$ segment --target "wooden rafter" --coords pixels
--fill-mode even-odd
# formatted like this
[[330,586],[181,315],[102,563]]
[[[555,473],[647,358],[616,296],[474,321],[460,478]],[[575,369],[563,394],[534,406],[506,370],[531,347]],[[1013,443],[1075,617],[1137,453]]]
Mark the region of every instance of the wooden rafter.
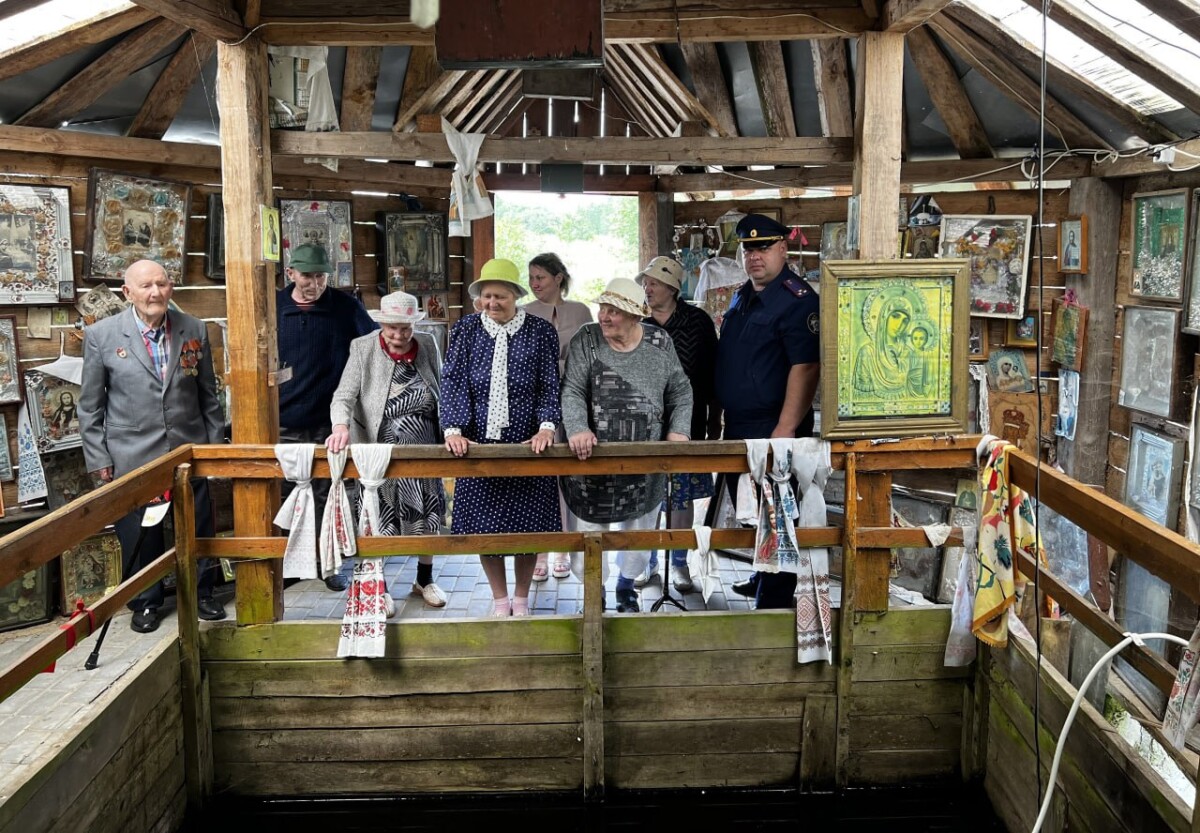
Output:
[[669,120],[676,123],[687,120],[691,114],[691,110],[684,104],[658,73],[648,53],[657,48],[651,45],[631,44],[617,44],[610,48],[622,56],[640,86],[645,92],[648,98],[654,99],[667,116]]
[[489,99],[504,89],[504,82],[511,80],[512,75],[519,74],[519,70],[496,70],[489,73],[482,83],[477,84],[470,97],[457,108],[448,108],[443,111],[443,115],[461,131],[475,109],[480,107],[486,115],[489,109],[484,100]]
[[725,82],[715,44],[706,42],[683,42],[681,48],[691,76],[697,99],[713,116],[717,124],[719,135],[738,136],[738,130],[729,90]]
[[913,61],[921,75],[932,102],[946,126],[949,135],[961,159],[992,157],[993,152],[984,127],[968,97],[952,64],[926,27],[922,26],[908,31],[906,44]]
[[658,80],[667,95],[678,101],[684,118],[702,122],[716,136],[729,136],[736,135],[736,129],[732,131],[694,94],[684,85],[667,64],[655,45],[629,46],[642,53],[644,61],[649,70]]
[[437,105],[460,81],[465,74],[463,71],[447,71],[441,73],[421,94],[399,113],[393,127],[393,132],[399,132],[411,129],[417,115],[434,111]]
[[[415,113],[413,106],[442,76],[442,72],[437,63],[433,46],[411,46],[397,112],[397,119],[392,130],[403,130]],[[403,124],[398,118],[408,113]]]
[[157,80],[128,130],[128,135],[142,138],[161,139],[169,128],[190,90],[215,51],[217,41],[207,36],[193,31],[183,42]]
[[382,47],[349,47],[346,51],[346,56],[339,121],[340,129],[350,131],[370,130],[379,77]]
[[508,108],[503,107],[497,108],[497,112],[491,121],[487,123],[481,132],[505,136],[519,123],[524,115],[533,104],[534,99],[523,97],[519,87],[515,89],[515,95],[506,113],[502,112]]
[[0,52],[0,80],[4,80],[45,65],[60,58],[126,33],[154,19],[154,14],[138,6],[114,13],[109,12],[76,22],[66,28]]
[[[1137,76],[1177,101],[1180,105],[1194,113],[1200,113],[1200,88],[1183,73],[1178,72],[1157,57],[1154,51],[1135,46],[1115,35],[1111,27],[1099,22],[1077,8],[1060,3],[1050,3],[1049,14],[1051,19]],[[1028,4],[1041,11],[1041,0],[1025,0]]]
[[767,134],[774,137],[794,137],[796,133],[795,119],[789,92],[789,85],[780,42],[754,42],[749,45],[750,62],[753,68]]
[[[1139,136],[1151,143],[1175,141],[1179,137],[1163,125],[1116,98],[1089,79],[1058,60],[1052,55],[1046,55],[1047,76],[1050,83],[1099,110],[1134,135]],[[1040,74],[1041,51],[1032,44],[1016,36],[993,19],[963,4],[955,4],[942,13],[989,43],[995,53],[1005,56],[1021,67],[1028,76],[1037,78]]]
[[1188,0],[1139,0],[1140,4],[1150,11],[1155,13],[1165,20],[1178,28],[1185,34],[1196,40],[1200,41],[1200,8]]
[[5,0],[0,5],[0,21],[4,20],[49,2],[49,0]]
[[150,62],[185,31],[184,27],[173,21],[161,20],[147,24],[126,37],[58,88],[37,105],[13,122],[19,125],[48,127],[58,125],[83,110],[139,68]]
[[658,105],[645,93],[623,56],[609,47],[606,51],[606,64],[603,74],[607,81],[609,91],[618,98],[630,113],[650,135],[665,136],[670,135],[675,126],[664,111],[657,109]]
[[442,115],[447,116],[456,109],[471,96],[478,87],[486,83],[488,77],[499,70],[479,70],[466,72],[458,84],[433,108]]
[[[993,83],[1001,93],[1019,105],[1036,119],[1039,115],[1039,101],[1041,93],[1039,85],[997,53],[988,44],[972,32],[943,15],[937,15],[927,24],[949,48]],[[1046,95],[1046,117],[1050,133],[1058,136],[1067,147],[1109,148],[1108,143],[1053,96]]]
[[489,132],[507,117],[522,96],[522,75],[519,70],[508,76],[484,106],[478,108],[459,128],[464,132]]
[[136,4],[153,12],[158,15],[206,35],[211,38],[229,42],[237,41],[245,37],[247,30],[240,15],[232,7],[229,0],[133,0]]
[[818,106],[823,136],[852,137],[854,128],[849,64],[846,41],[841,39],[822,39],[810,41],[812,52]]
[[880,30],[906,33],[923,24],[931,17],[950,4],[953,0],[887,0],[881,12]]

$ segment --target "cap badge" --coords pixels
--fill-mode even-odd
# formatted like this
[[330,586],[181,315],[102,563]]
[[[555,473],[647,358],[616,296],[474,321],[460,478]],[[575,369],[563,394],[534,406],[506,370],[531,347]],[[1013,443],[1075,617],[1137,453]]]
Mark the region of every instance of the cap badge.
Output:
[[755,239],[758,235],[758,230],[753,228],[750,232],[750,237]]

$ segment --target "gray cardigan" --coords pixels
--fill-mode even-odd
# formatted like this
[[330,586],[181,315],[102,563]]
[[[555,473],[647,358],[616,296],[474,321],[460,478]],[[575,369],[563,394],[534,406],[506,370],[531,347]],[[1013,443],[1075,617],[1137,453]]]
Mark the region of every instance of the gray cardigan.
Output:
[[[331,425],[344,424],[348,426],[352,443],[376,443],[395,363],[384,351],[380,345],[378,332],[374,332],[351,341],[348,361],[332,400],[330,411]],[[429,334],[414,332],[413,337],[419,345],[414,367],[432,392],[436,401],[439,397],[440,361],[435,342]]]

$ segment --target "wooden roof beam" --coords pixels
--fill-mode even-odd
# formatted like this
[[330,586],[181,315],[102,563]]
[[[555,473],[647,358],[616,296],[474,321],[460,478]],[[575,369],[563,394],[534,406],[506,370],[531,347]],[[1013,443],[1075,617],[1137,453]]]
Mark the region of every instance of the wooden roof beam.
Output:
[[693,82],[696,98],[712,115],[717,125],[718,135],[735,136],[739,133],[729,90],[725,82],[715,44],[707,42],[686,41],[681,44],[682,52]]
[[131,0],[136,4],[151,11],[160,16],[215,39],[227,42],[234,42],[243,39],[248,32],[240,14],[232,8],[229,0]]
[[[1049,14],[1051,19],[1137,76],[1177,101],[1180,105],[1196,114],[1200,114],[1200,87],[1190,81],[1185,74],[1177,72],[1157,58],[1153,51],[1136,47],[1119,37],[1115,37],[1111,28],[1079,10],[1060,3],[1050,3]],[[1042,7],[1041,0],[1025,0],[1040,12]]]
[[[1102,112],[1132,134],[1152,143],[1175,141],[1180,137],[1152,118],[1114,97],[1088,78],[1048,54],[1047,59],[1047,75],[1050,82]],[[1040,77],[1041,51],[1031,43],[1017,37],[994,20],[963,4],[954,4],[942,13],[971,31],[990,44],[996,54],[1004,55],[1019,66],[1029,77]]]
[[402,108],[393,126],[393,132],[398,132],[410,130],[417,115],[429,112],[435,109],[438,103],[455,87],[466,73],[458,70],[441,72],[418,97],[405,108],[404,104],[407,99],[402,97],[401,104]]
[[920,26],[950,4],[953,0],[887,0],[881,12],[879,29],[886,31],[906,33]]
[[128,130],[127,135],[141,138],[160,139],[168,130],[191,88],[216,49],[216,40],[197,32],[193,32],[183,42],[157,80]]
[[[943,15],[937,15],[926,24],[962,59],[987,77],[1001,93],[1022,107],[1035,119],[1039,116],[1040,87],[1032,79],[995,52],[991,46],[972,32]],[[1068,147],[1098,148],[1109,149],[1109,144],[1054,97],[1047,95],[1046,100],[1046,116],[1049,129]]]
[[[431,46],[411,46],[397,109],[397,118],[414,104],[441,76],[442,71],[437,63],[435,49]],[[393,124],[393,130],[403,129],[405,124]]]
[[339,129],[349,131],[370,130],[379,79],[382,47],[347,47],[339,120]]
[[667,136],[671,134],[677,122],[663,110],[658,102],[653,102],[642,88],[636,76],[627,64],[625,57],[611,47],[606,47],[604,76],[608,81],[609,89],[650,135]]
[[183,26],[173,21],[161,19],[157,22],[147,24],[126,37],[20,117],[13,123],[20,125],[43,127],[55,127],[86,108],[138,69],[150,62],[185,31]]
[[1200,16],[1195,5],[1187,0],[1139,0],[1140,4],[1150,11],[1155,13],[1187,35],[1200,42]]
[[49,2],[49,0],[5,0],[0,5],[0,21],[4,20],[32,9]]
[[459,83],[451,90],[432,108],[442,116],[450,120],[450,114],[472,95],[478,86],[482,85],[495,70],[476,70],[472,71],[466,71]]
[[0,80],[4,80],[45,65],[60,58],[126,33],[154,19],[153,13],[139,7],[133,7],[114,13],[109,12],[76,22],[64,29],[0,52]]
[[691,118],[693,113],[683,100],[676,94],[674,88],[665,83],[663,77],[657,72],[649,53],[658,49],[654,45],[634,44],[617,44],[609,49],[623,56],[626,64],[633,73],[640,87],[645,90],[648,97],[653,98],[663,111],[667,113],[668,119],[676,125]]
[[668,66],[655,45],[644,45],[639,47],[629,47],[641,51],[651,73],[657,77],[669,95],[673,96],[680,104],[683,109],[685,117],[702,122],[717,136],[733,136],[737,133],[736,129],[730,130],[722,122],[698,97],[690,91]]
[[987,134],[963,87],[954,67],[926,27],[920,26],[908,32],[906,44],[933,103],[946,126],[950,137],[960,156],[965,159],[992,157],[993,153]]
[[850,83],[850,70],[847,52],[847,42],[843,39],[820,39],[810,41],[813,61],[818,105],[823,135],[830,137],[852,137],[854,129],[853,100]]
[[492,71],[485,77],[482,83],[476,84],[469,98],[458,107],[454,108],[448,108],[442,112],[449,122],[461,131],[469,116],[478,108],[482,109],[485,113],[489,111],[486,106],[480,107],[484,99],[496,94],[505,89],[505,82],[511,82],[511,74],[520,74],[517,70],[500,69]]
[[[852,141],[845,139],[810,138],[753,138],[731,139],[711,137],[661,138],[643,137],[632,138],[618,137],[585,138],[540,137],[528,139],[487,138],[482,144],[478,159],[483,162],[569,163],[639,165],[674,164],[703,165],[716,164],[739,165],[764,164],[795,165],[849,162],[853,156]],[[436,162],[453,162],[444,136],[440,134],[370,132],[366,133],[306,132],[275,130],[272,136],[272,153],[289,156],[411,160],[420,159]]]
[[789,92],[789,85],[783,58],[782,48],[780,42],[751,42],[749,46],[750,61],[753,68],[767,134],[773,137],[796,137],[795,117]]
[[504,81],[485,105],[478,108],[464,123],[459,129],[463,132],[493,132],[509,114],[522,96],[523,83],[521,71],[516,71]]

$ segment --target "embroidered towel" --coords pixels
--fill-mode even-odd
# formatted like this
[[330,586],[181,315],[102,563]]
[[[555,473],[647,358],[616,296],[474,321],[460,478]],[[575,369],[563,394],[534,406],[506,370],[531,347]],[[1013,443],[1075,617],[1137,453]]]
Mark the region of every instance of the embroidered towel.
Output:
[[322,577],[337,573],[340,569],[344,558],[353,556],[357,551],[353,516],[342,476],[349,453],[344,449],[338,452],[326,452],[330,469],[331,485],[324,510],[319,543]]
[[[797,658],[800,663],[824,660],[832,663],[831,631],[832,621],[827,548],[821,547],[798,548],[797,579],[795,594],[796,609]],[[827,526],[826,505],[823,492],[832,468],[830,443],[816,438],[802,438],[789,441],[791,468],[801,498],[798,513],[799,526],[807,528]]]
[[314,498],[312,486],[312,462],[316,445],[311,443],[278,444],[274,447],[275,455],[281,466],[285,480],[296,484],[277,513],[273,522],[282,529],[290,530],[283,560],[284,578],[310,579],[318,578],[316,542],[316,523]]
[[721,586],[719,562],[716,553],[711,550],[711,527],[698,524],[693,526],[697,545],[695,550],[689,551],[687,560],[690,573],[695,583],[699,586],[702,597],[706,604],[711,595]]
[[[359,557],[356,562],[349,591],[338,649],[338,657],[384,657],[387,613],[387,599],[382,557]],[[374,535],[379,528],[379,488],[383,483],[391,452],[391,446],[384,444],[351,444],[350,452],[359,473],[359,481],[363,489],[363,499],[359,522],[359,534],[365,537]]]
[[1181,750],[1184,748],[1186,735],[1197,722],[1200,711],[1200,680],[1195,673],[1198,659],[1200,655],[1200,622],[1198,622],[1181,656],[1175,680],[1168,701],[1162,729],[1168,740]]

